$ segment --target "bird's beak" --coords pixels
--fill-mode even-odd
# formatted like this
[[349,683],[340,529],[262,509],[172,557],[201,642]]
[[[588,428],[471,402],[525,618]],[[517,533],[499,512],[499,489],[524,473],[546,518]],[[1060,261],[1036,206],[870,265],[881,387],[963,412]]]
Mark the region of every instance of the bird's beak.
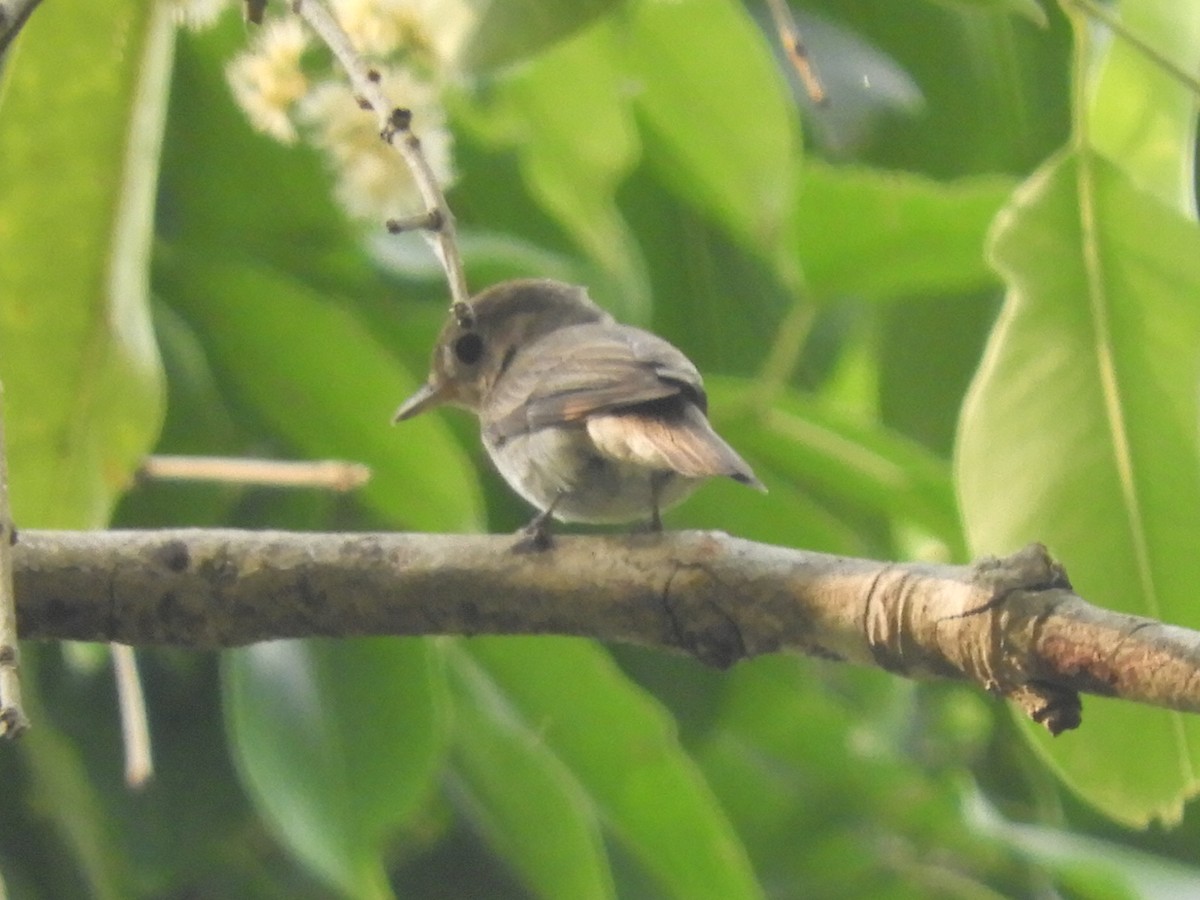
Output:
[[393,424],[413,417],[427,410],[442,404],[448,400],[446,386],[436,387],[428,382],[420,387],[417,391],[400,405],[393,418]]

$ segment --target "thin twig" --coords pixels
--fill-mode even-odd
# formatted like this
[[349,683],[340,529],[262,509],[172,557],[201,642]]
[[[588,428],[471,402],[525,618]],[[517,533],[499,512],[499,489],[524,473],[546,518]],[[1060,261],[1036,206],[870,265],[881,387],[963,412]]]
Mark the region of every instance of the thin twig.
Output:
[[331,50],[347,73],[354,91],[378,117],[381,137],[398,151],[408,166],[428,211],[435,250],[446,274],[451,296],[451,308],[458,317],[462,309],[469,309],[470,298],[457,239],[454,217],[430,164],[422,151],[420,140],[411,127],[411,111],[391,103],[382,90],[378,73],[363,60],[338,22],[318,0],[294,0],[293,9]]
[[23,27],[35,8],[40,4],[41,0],[8,0],[0,3],[0,57]]
[[125,779],[128,786],[135,789],[143,787],[153,775],[154,770],[147,710],[134,648],[124,644],[110,643],[110,649],[119,708],[125,758]]
[[278,487],[309,487],[346,492],[361,486],[369,480],[372,472],[368,466],[358,463],[336,460],[310,461],[291,461],[242,458],[195,456],[153,455],[145,458],[138,471],[138,479],[144,480],[196,481],[262,485]]
[[412,231],[438,231],[441,227],[441,221],[437,210],[429,210],[429,211],[401,219],[389,219],[385,224],[389,233],[396,234]]
[[16,538],[9,507],[7,465],[4,431],[3,386],[0,383],[0,736],[15,738],[28,728],[29,723],[22,706],[19,676],[19,659],[18,636],[13,585],[13,573],[11,547]]
[[829,102],[827,92],[813,63],[787,0],[767,0],[780,40],[803,85],[810,100],[816,105],[823,106]]

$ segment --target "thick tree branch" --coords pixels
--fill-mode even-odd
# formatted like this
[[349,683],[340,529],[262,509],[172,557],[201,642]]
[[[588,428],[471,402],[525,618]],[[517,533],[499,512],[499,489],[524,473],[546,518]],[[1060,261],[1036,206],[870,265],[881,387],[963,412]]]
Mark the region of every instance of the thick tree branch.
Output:
[[1200,711],[1200,633],[1093,607],[1073,593],[1063,570],[1036,544],[1002,560],[988,559],[971,566],[885,563],[783,549],[705,531],[610,537],[559,537],[548,553],[514,553],[509,536],[397,534],[311,534],[222,530],[23,533],[14,553],[19,622],[23,639],[69,639],[217,649],[270,639],[316,636],[469,634],[567,634],[681,650],[721,667],[758,654],[787,650],[884,668],[901,676],[966,679],[1015,702],[1054,733],[1078,725],[1081,691],[1187,711]]

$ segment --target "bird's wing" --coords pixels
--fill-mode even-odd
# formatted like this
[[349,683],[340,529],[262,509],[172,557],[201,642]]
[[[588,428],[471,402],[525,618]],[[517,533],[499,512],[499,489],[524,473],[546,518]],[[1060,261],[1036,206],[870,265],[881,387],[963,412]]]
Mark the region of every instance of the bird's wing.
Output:
[[681,396],[704,411],[706,400],[699,372],[682,353],[666,341],[638,328],[591,323],[557,330],[524,348],[497,380],[485,405],[484,427],[492,437],[501,439],[555,425],[581,421],[592,415],[631,408],[652,401]]

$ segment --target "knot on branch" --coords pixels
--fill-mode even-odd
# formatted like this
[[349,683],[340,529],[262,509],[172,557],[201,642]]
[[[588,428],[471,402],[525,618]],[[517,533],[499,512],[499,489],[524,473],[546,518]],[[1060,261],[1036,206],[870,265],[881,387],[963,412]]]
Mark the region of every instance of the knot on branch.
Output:
[[[989,557],[978,560],[972,568],[972,581],[989,597],[983,604],[963,613],[964,617],[990,612],[988,620],[989,641],[986,652],[977,657],[980,669],[967,674],[981,676],[990,690],[1011,700],[1035,722],[1044,725],[1054,736],[1080,726],[1082,706],[1077,684],[1037,677],[1033,674],[1039,668],[1017,651],[1017,642],[1011,637],[1034,611],[1004,609],[1010,600],[1024,600],[1044,592],[1073,590],[1064,567],[1051,557],[1046,547],[1039,543],[1032,543],[1004,559]],[[1034,621],[1041,617],[1035,611]]]
[[412,112],[409,108],[396,107],[389,114],[385,128],[381,132],[381,139],[390,144],[398,133],[410,133],[413,116]]
[[991,588],[992,596],[984,608],[991,608],[1004,602],[1006,596],[1015,591],[1039,591],[1056,589],[1073,590],[1064,567],[1051,557],[1044,544],[1034,542],[1006,558],[984,557],[976,561],[972,567],[972,581],[981,588]]
[[1008,691],[1005,696],[1025,712],[1034,722],[1044,726],[1055,737],[1067,730],[1075,729],[1081,724],[1082,708],[1080,695],[1075,690],[1054,684],[1032,681]]
[[864,633],[872,656],[880,667],[911,677],[964,678],[1012,701],[1054,734],[1079,726],[1081,711],[1080,684],[1046,666],[1026,636],[1037,633],[1045,616],[1072,590],[1064,568],[1050,556],[1043,545],[1034,543],[1005,558],[985,557],[950,578],[942,571],[910,566],[888,566],[876,574],[865,602]]

